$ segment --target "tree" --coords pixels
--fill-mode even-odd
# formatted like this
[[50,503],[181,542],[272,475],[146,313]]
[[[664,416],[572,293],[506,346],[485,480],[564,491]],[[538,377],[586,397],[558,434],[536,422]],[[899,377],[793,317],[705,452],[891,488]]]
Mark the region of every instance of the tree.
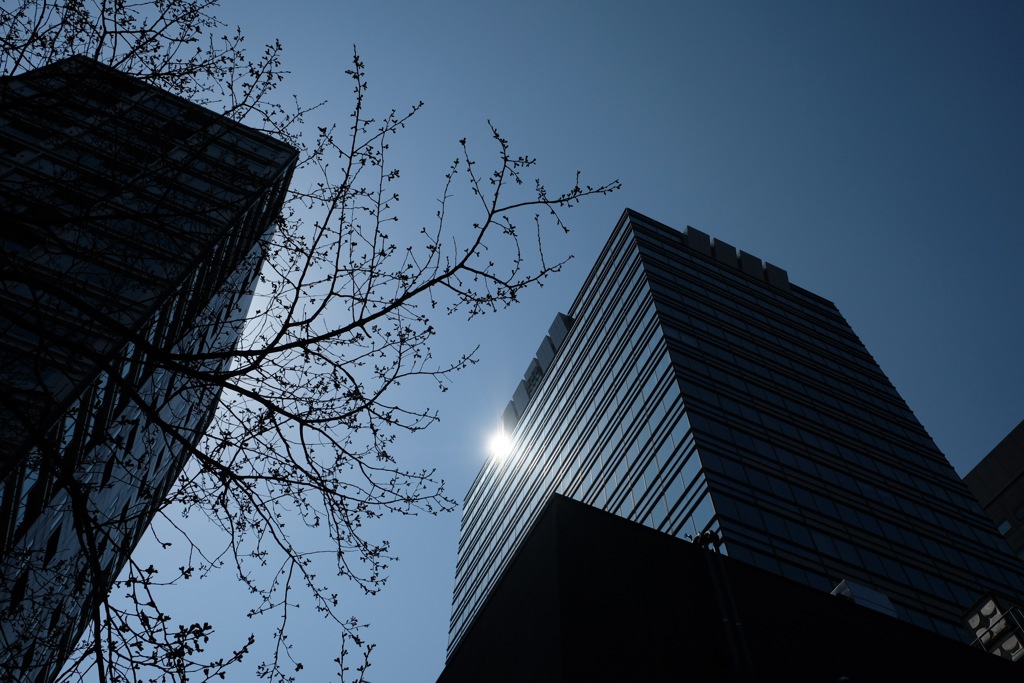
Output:
[[[406,404],[397,394],[403,381],[433,381],[442,392],[452,376],[475,362],[472,349],[455,358],[434,358],[435,317],[483,315],[512,305],[521,292],[559,271],[565,261],[545,259],[543,244],[548,232],[568,230],[561,214],[579,202],[618,189],[618,181],[587,187],[576,177],[564,191],[552,192],[532,176],[535,159],[515,153],[493,125],[490,130],[497,157],[485,173],[464,138],[442,183],[437,213],[412,235],[396,222],[398,170],[388,166],[390,144],[423,104],[377,118],[367,113],[365,68],[356,53],[347,74],[354,108],[346,124],[308,125],[317,108],[285,107],[273,98],[283,78],[280,44],[267,46],[256,60],[247,58],[242,31],[216,36],[224,26],[215,16],[217,0],[66,1],[24,0],[11,9],[0,9],[0,74],[15,75],[71,54],[84,54],[284,139],[300,150],[299,166],[275,232],[260,243],[264,264],[247,309],[240,300],[234,310],[246,313],[239,342],[202,349],[155,341],[135,331],[98,382],[109,382],[147,417],[147,439],[173,444],[190,458],[170,491],[150,483],[145,508],[122,511],[117,521],[95,503],[104,486],[79,475],[105,463],[83,463],[75,471],[61,461],[59,425],[45,435],[34,434],[31,489],[71,509],[94,599],[88,606],[88,628],[63,677],[108,680],[204,680],[217,677],[249,652],[251,639],[226,658],[205,655],[212,624],[176,625],[155,590],[217,568],[234,571],[255,598],[249,614],[278,618],[275,641],[258,672],[269,680],[290,680],[301,664],[290,659],[286,623],[299,591],[338,629],[342,641],[339,675],[361,680],[372,649],[332,585],[344,576],[355,589],[375,594],[383,584],[391,557],[388,542],[366,536],[363,523],[384,514],[438,514],[455,505],[432,470],[407,470],[389,450],[397,433],[422,430],[438,419],[430,407]],[[95,558],[101,544],[122,543],[126,556],[139,538],[111,532],[131,516],[147,519],[162,514],[180,533],[188,552],[167,561],[178,571],[139,566],[130,559],[116,582],[106,579]],[[159,405],[116,372],[142,354],[148,366],[180,379],[178,391],[220,400],[201,441],[165,418]],[[223,533],[218,542],[196,540],[173,510],[210,519]],[[462,227],[451,225],[451,202],[465,190],[479,217]],[[138,454],[114,448],[109,456],[124,473],[138,466]],[[119,444],[128,426],[113,418],[103,430],[107,444]],[[285,523],[316,529],[318,542],[298,542]],[[194,325],[220,324],[206,318],[223,311],[198,311]],[[25,652],[9,651],[4,666],[15,668]],[[333,576],[323,577],[314,566],[329,557]],[[17,525],[4,553],[17,544]],[[84,417],[69,414],[61,425]]]

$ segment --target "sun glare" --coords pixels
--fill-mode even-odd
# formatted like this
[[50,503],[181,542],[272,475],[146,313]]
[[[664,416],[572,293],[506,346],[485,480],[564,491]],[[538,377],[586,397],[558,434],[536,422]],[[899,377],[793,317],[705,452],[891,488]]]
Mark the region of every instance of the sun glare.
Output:
[[499,430],[491,437],[488,443],[488,449],[492,457],[502,461],[506,457],[511,449],[511,442],[503,430]]

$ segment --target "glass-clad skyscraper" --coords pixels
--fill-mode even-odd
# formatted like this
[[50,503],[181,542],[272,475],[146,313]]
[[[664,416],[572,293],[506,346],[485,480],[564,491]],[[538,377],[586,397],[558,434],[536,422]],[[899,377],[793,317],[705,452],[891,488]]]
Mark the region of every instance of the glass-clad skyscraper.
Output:
[[960,617],[986,591],[1018,598],[1024,593],[1021,567],[946,460],[833,304],[789,282],[787,272],[692,228],[680,232],[626,210],[567,315],[557,320],[504,416],[511,452],[486,464],[467,493],[462,520],[449,648],[453,652],[549,495],[554,491],[682,538],[716,531],[726,554],[828,592],[844,580],[885,594],[899,618],[959,640],[968,638]]
[[[0,81],[0,209],[3,249],[0,264],[0,666],[0,679],[24,681],[51,681],[124,564],[210,422],[219,396],[218,383],[208,380],[227,363],[215,354],[232,349],[239,336],[257,275],[297,157],[296,151],[268,136],[81,56]],[[209,351],[211,360],[189,360]]]

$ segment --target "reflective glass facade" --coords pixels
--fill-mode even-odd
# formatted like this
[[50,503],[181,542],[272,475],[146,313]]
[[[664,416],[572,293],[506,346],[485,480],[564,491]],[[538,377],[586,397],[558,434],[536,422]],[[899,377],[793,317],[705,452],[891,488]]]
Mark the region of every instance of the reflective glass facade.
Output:
[[449,648],[451,654],[549,495],[554,491],[683,538],[717,530],[726,554],[828,592],[844,578],[887,594],[901,619],[959,640],[967,637],[959,622],[963,612],[986,590],[1017,597],[1024,594],[1022,569],[953,470],[832,303],[788,282],[786,272],[691,228],[682,233],[627,210],[567,315],[574,324],[511,427],[512,452],[485,465],[468,491],[463,512]]
[[[233,348],[247,312],[251,287],[262,263],[263,241],[271,232],[297,155],[294,150],[264,135],[84,58],[74,58],[0,82],[0,209],[4,218],[0,300],[0,676],[4,680],[51,681],[84,628],[97,592],[117,576],[210,421],[219,394],[216,387],[202,381],[203,374],[221,369],[223,361],[167,362],[169,357]],[[90,533],[74,521],[88,514]]]

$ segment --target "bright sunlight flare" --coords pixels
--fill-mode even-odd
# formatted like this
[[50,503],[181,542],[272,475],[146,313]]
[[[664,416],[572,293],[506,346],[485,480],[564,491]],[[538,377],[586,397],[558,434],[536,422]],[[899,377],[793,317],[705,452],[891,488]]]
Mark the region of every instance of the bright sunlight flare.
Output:
[[488,443],[488,450],[491,456],[499,460],[503,460],[508,454],[511,449],[511,441],[505,433],[503,429],[499,429],[490,439]]

